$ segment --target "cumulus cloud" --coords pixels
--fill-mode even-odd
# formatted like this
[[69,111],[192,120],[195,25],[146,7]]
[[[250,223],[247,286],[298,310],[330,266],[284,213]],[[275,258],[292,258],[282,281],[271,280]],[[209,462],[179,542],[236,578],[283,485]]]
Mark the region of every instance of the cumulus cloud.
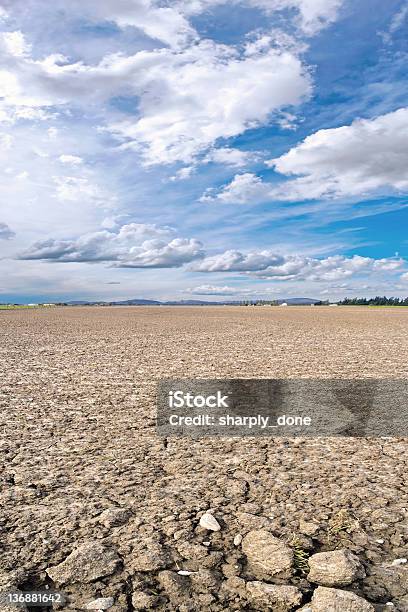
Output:
[[349,197],[363,198],[379,194],[408,192],[408,176],[406,170],[408,163],[408,108],[402,108],[396,111],[370,120],[358,119],[348,126],[321,130],[309,136],[301,143],[282,156],[268,161],[267,165],[282,175],[286,175],[287,180],[273,183],[264,181],[258,176],[252,173],[237,174],[232,181],[217,192],[209,191],[204,194],[200,201],[243,204],[269,200],[284,201],[298,201],[316,199],[331,199]]
[[406,169],[408,162],[408,108],[402,108],[396,111],[369,120],[365,119],[355,120],[351,125],[338,128],[321,130],[309,136],[300,144],[281,157],[270,161],[269,165],[278,172],[287,176],[299,175],[296,179],[288,181],[275,190],[275,197],[296,200],[318,198],[330,198],[350,196],[367,196],[380,191],[405,192],[408,188],[408,178]]
[[[269,120],[273,112],[284,106],[297,104],[311,92],[311,81],[299,58],[292,52],[271,47],[250,57],[240,54],[235,48],[208,41],[201,42],[179,54],[171,54],[166,51],[149,54],[149,69],[139,75],[140,86],[136,87],[141,98],[141,118],[114,123],[109,129],[123,144],[123,148],[135,149],[143,154],[147,164],[170,163],[177,161],[189,163],[198,155],[211,148],[218,139],[234,137]],[[239,155],[223,151],[224,156]]]
[[4,222],[0,222],[0,240],[8,240],[14,237],[15,236],[15,232],[11,230],[9,226],[5,223]]
[[268,197],[270,190],[269,186],[263,183],[261,178],[252,173],[246,173],[242,174],[237,174],[231,182],[223,187],[217,194],[212,188],[208,189],[200,199],[203,202],[235,203],[240,204],[261,200]]
[[19,259],[28,260],[47,260],[57,262],[110,262],[114,267],[135,268],[172,268],[181,266],[203,256],[202,246],[200,242],[194,239],[186,239],[174,237],[174,229],[169,227],[159,227],[153,224],[140,224],[132,223],[122,226],[118,231],[111,231],[105,230],[86,234],[74,240],[62,240],[50,239],[34,243],[29,249],[19,255]]
[[376,272],[397,272],[407,263],[402,259],[389,258],[377,259],[355,255],[351,257],[336,255],[321,259],[299,255],[283,255],[270,250],[253,251],[245,253],[235,250],[229,250],[223,253],[208,257],[193,265],[193,270],[201,272],[242,272],[258,278],[286,281],[291,280],[332,281],[339,280],[363,273]]
[[[34,59],[25,52],[26,47],[21,32],[13,44],[19,49],[13,51],[4,35],[13,33],[1,33],[0,40],[4,52],[0,65],[0,85],[3,97],[2,112],[11,122],[15,117],[15,108],[24,109],[34,118],[39,118],[52,107],[69,103],[75,105],[106,100],[119,95],[132,95],[140,98],[138,116],[110,124],[107,129],[122,143],[122,147],[139,151],[144,157],[147,164],[163,164],[179,161],[189,164],[198,155],[211,149],[219,139],[234,137],[249,129],[266,123],[280,108],[298,104],[311,93],[311,78],[294,49],[276,45],[272,39],[264,46],[248,54],[242,49],[205,40],[179,50],[164,48],[138,52],[132,55],[115,54],[107,55],[97,64],[89,65],[81,61],[72,63],[60,54],[54,54],[41,59]],[[242,163],[244,154],[225,147],[218,153],[213,150],[209,153],[212,158],[237,165]]]

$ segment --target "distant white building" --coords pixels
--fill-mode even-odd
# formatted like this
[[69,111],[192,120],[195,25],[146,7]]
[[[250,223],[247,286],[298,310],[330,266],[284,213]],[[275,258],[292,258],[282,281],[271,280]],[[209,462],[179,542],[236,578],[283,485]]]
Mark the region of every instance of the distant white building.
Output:
[[284,302],[279,305],[282,307],[288,306],[289,305],[285,302]]

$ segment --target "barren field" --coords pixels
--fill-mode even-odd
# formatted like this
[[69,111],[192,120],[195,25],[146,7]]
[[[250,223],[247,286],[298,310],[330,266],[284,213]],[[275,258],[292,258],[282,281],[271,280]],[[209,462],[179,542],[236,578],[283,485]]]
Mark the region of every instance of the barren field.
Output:
[[312,377],[360,378],[365,377],[408,378],[408,312],[402,309],[328,308],[152,307],[82,308],[0,311],[1,346],[0,376],[1,440],[0,590],[41,590],[48,586],[67,595],[66,610],[107,609],[113,612],[148,609],[178,611],[252,610],[333,612],[408,611],[407,523],[408,501],[407,439],[314,439],[250,438],[211,439],[159,438],[155,432],[155,397],[157,381],[163,377],[241,378]]

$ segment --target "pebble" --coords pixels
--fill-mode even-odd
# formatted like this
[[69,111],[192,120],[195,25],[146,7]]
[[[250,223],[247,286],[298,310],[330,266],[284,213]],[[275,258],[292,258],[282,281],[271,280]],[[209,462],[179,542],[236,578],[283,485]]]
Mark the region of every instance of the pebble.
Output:
[[208,513],[204,513],[201,517],[199,522],[200,526],[208,530],[215,531],[220,531],[221,527],[220,525],[213,515]]
[[234,537],[233,544],[234,542],[234,546],[239,546],[242,542],[243,538],[241,534],[238,534]]
[[85,609],[88,610],[106,610],[113,606],[114,602],[114,600],[111,596],[107,598],[100,598],[90,601],[89,603],[85,605]]
[[407,558],[397,558],[399,559],[395,559],[391,564],[393,566],[397,566],[408,563],[407,562]]

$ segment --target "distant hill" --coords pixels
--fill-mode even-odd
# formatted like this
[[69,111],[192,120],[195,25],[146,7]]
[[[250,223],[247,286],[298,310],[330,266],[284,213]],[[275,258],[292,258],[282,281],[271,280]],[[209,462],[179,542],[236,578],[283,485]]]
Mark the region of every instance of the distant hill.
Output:
[[[103,305],[126,306],[146,306],[151,305],[158,306],[162,305],[167,306],[194,306],[227,305],[242,305],[242,300],[228,301],[210,301],[189,299],[185,300],[164,301],[164,302],[148,299],[142,299],[136,298],[132,299],[119,301],[87,301],[79,300],[66,302],[69,305]],[[278,304],[286,303],[289,305],[308,305],[320,303],[320,300],[300,297],[301,298],[295,298],[281,299],[274,301]]]
[[118,305],[159,305],[162,303],[160,302],[155,300],[145,299],[130,299],[128,300],[121,301],[115,302],[110,302],[111,304]]

